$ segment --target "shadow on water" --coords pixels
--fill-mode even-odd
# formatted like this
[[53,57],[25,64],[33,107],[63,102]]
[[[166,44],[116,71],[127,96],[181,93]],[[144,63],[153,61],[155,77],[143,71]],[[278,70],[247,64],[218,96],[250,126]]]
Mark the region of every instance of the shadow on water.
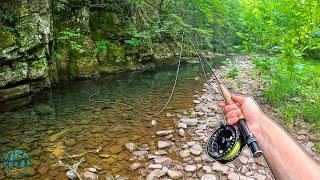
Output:
[[[32,172],[28,176],[32,178],[54,177],[60,179],[66,179],[64,167],[53,166],[58,162],[58,158],[65,157],[65,151],[69,154],[79,154],[102,146],[100,153],[96,154],[89,153],[85,155],[86,161],[81,165],[80,169],[97,165],[103,169],[98,176],[104,176],[111,173],[129,177],[136,177],[137,173],[127,170],[132,161],[131,154],[125,148],[126,143],[133,142],[139,147],[148,147],[150,152],[154,152],[158,141],[154,135],[156,131],[173,127],[178,118],[177,116],[170,116],[166,113],[183,115],[189,113],[193,105],[193,96],[202,90],[204,80],[200,64],[182,64],[175,93],[172,100],[165,111],[155,118],[145,118],[137,114],[127,107],[115,104],[97,103],[88,101],[89,95],[97,91],[101,86],[101,93],[94,98],[131,104],[140,110],[150,114],[157,112],[163,107],[172,89],[177,66],[164,67],[141,73],[131,73],[104,77],[97,81],[83,81],[71,82],[59,86],[38,98],[28,106],[16,111],[0,114],[0,134],[1,156],[13,149],[20,149],[25,151],[30,155]],[[220,57],[209,61],[213,67],[219,67],[226,57]],[[157,124],[154,128],[151,124],[151,120],[156,120]],[[70,159],[65,161],[71,164],[78,159]],[[201,80],[195,80],[198,76]]]

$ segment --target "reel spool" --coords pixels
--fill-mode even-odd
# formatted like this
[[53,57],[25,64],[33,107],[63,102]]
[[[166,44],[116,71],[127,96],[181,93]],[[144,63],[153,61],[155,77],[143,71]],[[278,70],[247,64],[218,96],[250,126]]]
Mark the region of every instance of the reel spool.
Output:
[[230,162],[237,158],[240,155],[243,148],[246,144],[242,135],[239,130],[238,130],[232,126],[228,125],[225,125],[221,123],[219,128],[214,131],[208,141],[207,148],[207,152],[210,157],[223,164]]

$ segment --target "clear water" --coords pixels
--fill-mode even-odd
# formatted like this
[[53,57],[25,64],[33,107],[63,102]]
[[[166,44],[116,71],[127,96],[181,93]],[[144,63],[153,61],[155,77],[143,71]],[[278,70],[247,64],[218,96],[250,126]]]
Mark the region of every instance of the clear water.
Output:
[[[151,71],[140,73],[131,73],[104,77],[97,81],[85,81],[69,82],[43,94],[27,107],[11,112],[7,112],[0,115],[0,149],[2,157],[12,149],[19,149],[28,153],[31,161],[31,169],[26,178],[34,179],[35,178],[66,179],[65,168],[57,166],[59,158],[67,157],[66,152],[70,155],[80,154],[101,147],[101,151],[97,153],[88,153],[82,156],[87,160],[79,168],[80,172],[85,168],[95,165],[99,166],[103,170],[98,173],[99,177],[104,177],[108,174],[117,174],[131,178],[138,177],[138,173],[129,170],[129,165],[133,162],[131,153],[125,149],[125,144],[132,141],[139,147],[148,146],[150,154],[156,150],[157,140],[154,132],[173,127],[178,118],[177,116],[167,117],[166,112],[175,115],[189,112],[193,105],[193,96],[202,90],[204,80],[200,64],[183,64],[180,73],[173,99],[164,112],[155,118],[146,118],[133,112],[130,108],[119,105],[113,105],[102,103],[96,103],[88,101],[89,95],[97,91],[101,86],[101,93],[94,98],[131,104],[146,113],[153,114],[162,108],[170,94],[175,76],[176,66],[164,67]],[[225,58],[220,57],[209,61],[213,67],[218,67]],[[61,160],[67,164],[72,164],[81,158],[69,158]],[[152,127],[151,120],[157,120],[157,125]],[[0,171],[0,178],[5,175]],[[200,80],[194,79],[200,76]]]

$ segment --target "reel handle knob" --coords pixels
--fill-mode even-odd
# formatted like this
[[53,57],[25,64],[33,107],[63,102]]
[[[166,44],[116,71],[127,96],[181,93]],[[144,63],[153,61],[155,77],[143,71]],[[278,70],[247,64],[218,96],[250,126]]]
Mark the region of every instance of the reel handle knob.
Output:
[[[242,113],[239,117],[239,122],[238,120],[237,125],[240,129],[241,133],[245,139],[246,143],[250,149],[252,153],[254,158],[260,157],[263,154],[261,149],[259,147],[255,137],[253,136],[248,127],[245,121],[243,114]],[[227,88],[222,84],[219,85],[222,94],[225,100],[226,104],[230,105],[231,104],[235,104],[235,103],[231,98],[231,94]]]

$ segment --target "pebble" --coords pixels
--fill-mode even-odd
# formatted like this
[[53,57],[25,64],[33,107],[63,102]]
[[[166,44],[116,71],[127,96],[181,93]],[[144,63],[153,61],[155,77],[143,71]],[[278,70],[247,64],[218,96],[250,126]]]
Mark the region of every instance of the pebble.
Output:
[[206,174],[202,176],[201,179],[202,180],[216,180],[216,179],[215,175],[210,174]]
[[155,133],[159,136],[165,136],[170,134],[174,132],[174,130],[162,130],[164,131],[159,131]]
[[65,142],[64,142],[66,146],[72,146],[76,145],[76,140],[72,138],[65,140]]
[[183,177],[183,173],[180,171],[178,171],[168,170],[167,173],[170,178],[175,179],[173,180],[179,179]]
[[136,162],[132,164],[131,163],[130,168],[131,170],[135,170],[141,167],[141,163],[137,162]]
[[183,137],[185,134],[185,133],[184,129],[180,128],[182,129],[179,129],[178,134]]
[[167,167],[171,165],[172,161],[170,158],[166,157],[157,157],[159,158],[155,158],[154,161],[156,164],[161,164],[163,166]]
[[265,180],[266,178],[266,176],[256,173],[254,173],[253,177],[257,180]]
[[206,154],[202,154],[201,157],[201,159],[205,162],[209,162],[210,163],[214,161],[213,159]]
[[184,168],[185,171],[190,172],[194,172],[195,171],[197,167],[194,165],[186,165]]
[[156,169],[152,171],[151,172],[147,177],[147,180],[153,180],[161,177],[165,175],[167,171],[165,170],[167,169]]
[[166,148],[172,145],[172,143],[171,142],[163,141],[158,141],[158,148],[159,148],[161,149]]
[[147,167],[150,169],[162,169],[163,166],[160,164],[151,164]]
[[208,166],[206,165],[201,168],[207,173],[210,174],[212,171],[212,169]]
[[228,180],[239,180],[240,178],[238,174],[234,173],[230,173],[229,175],[228,173]]
[[134,143],[130,142],[128,143],[126,143],[125,147],[131,152],[135,150],[136,149],[136,145]]
[[179,151],[179,157],[183,159],[189,157],[190,155],[190,150],[186,149],[187,150],[183,150]]
[[83,170],[95,173],[99,172],[98,171],[96,168],[90,167],[92,168],[86,168]]
[[43,164],[41,164],[38,169],[38,172],[42,175],[46,174],[47,173],[49,169],[47,165]]
[[201,146],[199,145],[201,144],[196,143],[198,144],[195,144],[192,146],[190,150],[191,154],[196,155],[200,155],[201,154],[203,150]]
[[240,162],[243,164],[247,164],[248,162],[248,157],[247,157],[243,155],[242,154],[239,158]]
[[94,173],[86,171],[86,173],[85,171],[82,175],[84,180],[98,180],[98,175]]
[[66,173],[66,175],[69,179],[73,180],[78,178],[77,177],[76,173],[72,170],[68,170]]
[[183,123],[179,122],[178,127],[179,128],[181,128],[186,129],[187,127],[187,125]]
[[118,145],[117,146],[113,146],[109,148],[109,151],[114,154],[118,154],[119,153],[123,150],[122,146]]
[[255,163],[261,166],[266,167],[268,166],[265,161],[261,156],[260,158],[256,158],[254,159]]
[[194,145],[196,143],[193,141],[189,142],[187,142],[187,145],[190,147]]
[[134,151],[133,154],[135,156],[143,156],[149,153],[147,152],[149,151],[143,150],[139,151]]
[[173,138],[173,134],[170,134],[164,137],[164,138],[168,140],[172,138]]
[[195,118],[181,118],[180,121],[188,126],[195,126],[198,122],[199,121]]
[[168,153],[164,150],[159,150],[155,152],[155,155],[164,155]]

